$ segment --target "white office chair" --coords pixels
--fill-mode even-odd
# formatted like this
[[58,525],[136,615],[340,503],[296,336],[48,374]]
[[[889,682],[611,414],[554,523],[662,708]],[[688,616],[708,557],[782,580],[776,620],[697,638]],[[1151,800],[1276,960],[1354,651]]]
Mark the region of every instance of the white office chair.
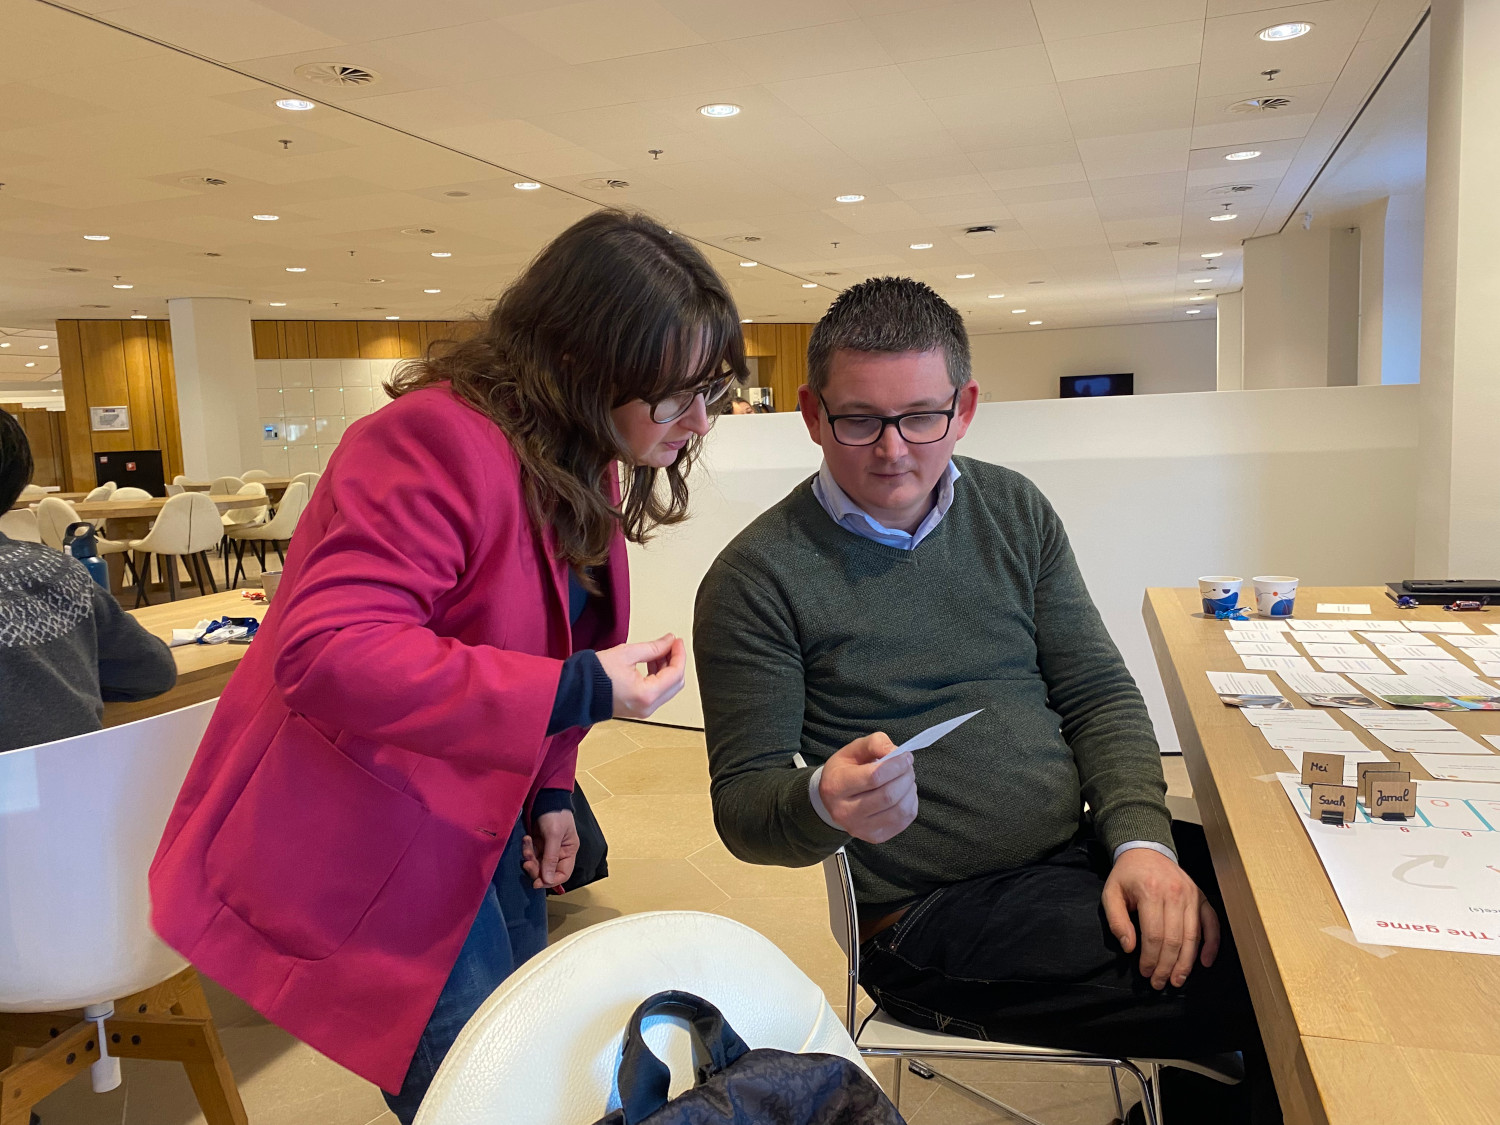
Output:
[[189,482],[189,478],[184,474],[178,474],[173,477],[171,484],[179,487]]
[[318,472],[306,472],[297,475],[292,478],[292,483],[300,482],[305,484],[310,497],[320,479],[322,474]]
[[1244,1074],[1237,1055],[1211,1060],[1133,1060],[1072,1051],[975,1039],[905,1026],[877,1007],[860,1025],[857,1013],[860,956],[855,891],[846,853],[842,848],[822,861],[833,934],[847,960],[846,1026],[863,1056],[896,1059],[891,1099],[899,1105],[902,1072],[909,1067],[919,1077],[936,1080],[970,1100],[1009,1117],[1040,1125],[1035,1119],[928,1066],[922,1060],[932,1058],[1041,1063],[1108,1068],[1120,1121],[1126,1116],[1118,1078],[1122,1070],[1139,1083],[1147,1125],[1163,1125],[1158,1072],[1163,1065],[1190,1070],[1226,1084],[1241,1082]]
[[47,495],[47,491],[40,486],[33,484],[27,484],[22,490],[18,498],[18,502],[25,502],[29,503],[38,501]]
[[[230,589],[229,550],[228,530],[232,528],[242,528],[263,522],[269,515],[269,502],[255,507],[232,509],[222,514],[221,521],[224,531],[219,547],[224,560],[224,574],[226,589]],[[238,490],[237,495],[247,495],[263,497],[267,495],[264,485],[258,480],[249,480]]]
[[236,568],[229,589],[233,589],[243,575],[243,554],[247,544],[252,544],[263,572],[266,564],[266,543],[273,546],[284,567],[285,557],[280,544],[284,541],[290,541],[307,503],[308,487],[298,480],[289,484],[272,518],[266,522],[245,527],[226,528],[225,532],[236,551]]
[[8,511],[0,515],[0,533],[15,541],[42,543],[37,513],[29,508]]
[[237,476],[224,475],[214,479],[209,486],[208,492],[215,495],[222,494],[236,494],[244,483],[243,479]]
[[183,485],[174,482],[165,486],[165,493],[168,497],[181,494],[186,491]]
[[[709,999],[749,1046],[840,1055],[867,1069],[820,989],[774,944],[752,929],[723,916],[693,912],[650,912],[611,919],[567,937],[523,965],[492,994],[463,1029],[436,1075],[415,1121],[422,1125],[590,1125],[618,1101],[614,1083],[626,1024],[639,1003],[659,990],[680,989]],[[652,1051],[672,1068],[674,1095],[692,1084],[691,1048],[685,1028],[664,1021],[645,1030]]]
[[252,469],[241,474],[241,480],[247,483],[254,481],[264,481],[272,477],[271,473],[262,469]]
[[[34,507],[40,542],[57,550],[63,550],[66,531],[72,524],[82,522],[74,506],[67,501],[48,495]],[[128,552],[129,546],[128,542],[106,539],[100,534],[95,536],[100,557],[112,554],[123,554],[126,571],[133,583],[140,585],[134,565]]]
[[110,496],[110,500],[148,500],[154,498],[150,492],[141,488],[129,486],[116,489]]
[[118,488],[116,482],[110,481],[98,486],[87,493],[84,498],[85,502],[108,500]]
[[[177,559],[181,558],[186,564],[200,594],[207,592],[205,587],[217,593],[206,552],[217,545],[224,531],[216,504],[206,493],[185,493],[167,499],[146,537],[129,542],[131,552],[158,556],[158,566],[165,572],[170,600],[175,601],[178,596]],[[145,581],[138,583],[137,606],[149,603]],[[149,574],[149,559],[139,569],[143,576]]]
[[[244,1125],[245,1115],[195,973],[150,930],[147,873],[170,811],[217,701],[208,702],[89,734],[0,754],[0,889],[0,1047],[0,1092],[6,1121],[26,1122],[30,1107],[73,1078],[90,1071],[98,1093],[120,1085],[119,1057],[182,1060],[206,1118],[217,1125]],[[35,1049],[13,1064],[10,1048]]]

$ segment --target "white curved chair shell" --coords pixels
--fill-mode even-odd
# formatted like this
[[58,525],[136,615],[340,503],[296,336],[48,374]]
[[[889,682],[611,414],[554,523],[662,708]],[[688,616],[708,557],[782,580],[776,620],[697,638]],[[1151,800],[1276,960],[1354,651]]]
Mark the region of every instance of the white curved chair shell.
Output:
[[260,469],[252,469],[241,474],[241,480],[247,483],[254,481],[263,481],[271,478],[272,474],[266,470]]
[[86,494],[84,498],[85,502],[105,500],[109,499],[118,487],[115,482],[110,481],[93,489]]
[[322,474],[318,472],[305,472],[293,477],[291,483],[296,483],[300,482],[306,485],[309,496],[315,488],[320,479]]
[[206,493],[185,493],[167,499],[148,534],[143,539],[131,541],[128,547],[133,551],[170,555],[196,554],[215,547],[224,533],[217,505]]
[[[37,504],[35,509],[41,543],[62,551],[64,537],[67,527],[74,523],[81,522],[79,515],[71,503],[54,496],[48,496]],[[128,546],[125,542],[105,539],[100,534],[96,539],[100,556],[127,551]]]
[[[416,1119],[416,1125],[579,1125],[598,1120],[616,1102],[615,1077],[626,1024],[640,1001],[661,990],[682,989],[711,1001],[749,1046],[837,1054],[866,1067],[823,993],[776,945],[751,928],[722,916],[695,912],[651,912],[615,918],[570,935],[522,966],[493,993],[464,1028],[438,1071]],[[685,1027],[664,1019],[646,1028],[647,1042],[673,1072],[673,1095],[692,1085],[691,1049]]]
[[181,486],[189,482],[189,478],[183,474],[178,474],[173,477],[172,484],[177,486]]
[[147,490],[135,487],[118,488],[110,495],[111,500],[148,500],[153,498],[151,493]]
[[47,491],[40,486],[33,484],[27,484],[22,490],[18,498],[18,502],[36,502],[47,495]]
[[32,509],[17,509],[0,514],[0,533],[13,540],[38,543],[42,542],[37,514]]
[[208,491],[213,494],[233,494],[238,492],[244,482],[240,477],[227,475],[216,478],[211,484]]
[[0,907],[6,914],[0,930],[0,1012],[57,1011],[117,999],[161,982],[184,968],[183,960],[154,936],[149,925],[148,869],[178,791],[217,701],[212,701],[82,736],[0,754],[0,882]]
[[[232,509],[222,514],[221,523],[225,529],[232,527],[254,524],[265,518],[269,510],[269,504],[260,507]],[[240,495],[267,496],[266,489],[259,481],[248,481],[235,494]]]
[[179,495],[185,491],[184,487],[180,484],[176,483],[165,485],[165,492],[167,496]]
[[278,505],[274,516],[268,522],[244,527],[233,527],[224,529],[231,539],[265,541],[286,541],[292,538],[308,499],[308,490],[306,485],[298,480],[289,484]]

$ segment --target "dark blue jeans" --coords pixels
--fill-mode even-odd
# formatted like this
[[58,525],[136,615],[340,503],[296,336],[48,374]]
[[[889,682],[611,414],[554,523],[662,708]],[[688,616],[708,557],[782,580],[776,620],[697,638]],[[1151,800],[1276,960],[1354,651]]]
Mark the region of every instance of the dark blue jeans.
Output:
[[493,991],[520,965],[547,946],[546,891],[534,888],[521,868],[523,825],[517,821],[470,930],[424,1030],[398,1095],[384,1094],[387,1105],[403,1125],[411,1124],[434,1075],[462,1028]]

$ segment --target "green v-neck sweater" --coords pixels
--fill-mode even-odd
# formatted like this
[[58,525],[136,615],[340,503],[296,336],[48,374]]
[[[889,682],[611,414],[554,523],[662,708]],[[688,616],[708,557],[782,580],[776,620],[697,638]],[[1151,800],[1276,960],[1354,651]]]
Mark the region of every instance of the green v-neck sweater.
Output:
[[[905,904],[942,886],[1035,862],[1075,836],[1087,801],[1098,837],[1108,850],[1133,839],[1173,846],[1159,751],[1144,702],[1086,589],[1059,517],[1031,481],[1003,467],[961,457],[952,507],[935,529],[910,552],[886,546],[839,528],[804,482],[735,538],[712,565],[697,594],[693,636],[704,714],[717,831],[734,855],[753,863],[808,866],[847,844],[862,910]],[[920,806],[916,821],[884,845],[854,840],[821,820],[807,795],[811,770],[853,739],[881,730],[899,744],[932,724],[981,708],[982,713],[914,758]],[[809,765],[794,769],[797,751]]]

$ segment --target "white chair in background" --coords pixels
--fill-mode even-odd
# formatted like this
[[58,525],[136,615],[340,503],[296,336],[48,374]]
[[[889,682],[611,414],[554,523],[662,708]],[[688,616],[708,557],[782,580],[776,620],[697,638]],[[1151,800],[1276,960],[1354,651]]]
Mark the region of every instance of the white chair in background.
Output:
[[108,500],[118,487],[115,482],[111,481],[98,486],[87,493],[84,498],[85,502]]
[[148,500],[154,498],[150,492],[141,488],[129,486],[116,489],[110,496],[110,500]]
[[0,885],[0,1098],[6,1121],[26,1122],[35,1103],[87,1070],[98,1093],[120,1085],[119,1057],[182,1061],[206,1119],[212,1125],[245,1125],[246,1116],[195,971],[153,934],[149,922],[148,870],[172,806],[217,700],[111,728],[0,755]]
[[183,474],[178,474],[173,477],[172,484],[177,486],[181,486],[189,482],[189,478]]
[[212,494],[236,494],[245,482],[240,477],[227,475],[216,478],[210,485],[208,492]]
[[16,541],[42,543],[37,513],[28,508],[11,510],[0,515],[0,534]]
[[182,484],[176,483],[172,483],[165,486],[165,493],[168,497],[181,494],[186,491]]
[[[726,1020],[750,1047],[837,1054],[867,1069],[822,992],[776,945],[749,927],[720,915],[675,911],[634,914],[596,924],[559,941],[520,967],[489,997],[463,1029],[434,1078],[415,1125],[581,1125],[599,1120],[614,1102],[616,1071],[626,1026],[637,1005],[660,990],[676,989],[699,995],[719,1008]],[[646,1028],[645,1036],[654,1053],[672,1070],[674,1095],[692,1084],[692,1049],[686,1028],[664,1020]]]
[[[67,528],[73,524],[83,522],[72,504],[58,497],[47,496],[34,507],[38,527],[39,541],[57,550],[63,550]],[[128,542],[106,539],[101,532],[96,535],[97,547],[100,557],[122,553],[126,569],[131,581],[139,585],[134,565],[129,555]]]
[[228,588],[233,589],[243,575],[243,554],[247,544],[251,544],[264,573],[266,561],[265,544],[273,545],[284,567],[285,557],[280,544],[284,541],[290,541],[307,503],[308,493],[307,486],[299,481],[289,484],[272,518],[262,524],[224,529],[236,554],[236,568]]
[[[222,514],[221,523],[224,530],[220,543],[220,549],[224,560],[226,589],[230,589],[229,552],[228,529],[246,527],[263,522],[269,514],[269,501],[267,504],[254,507],[233,509]],[[253,480],[247,482],[238,490],[237,495],[267,496],[266,489],[262,483]]]
[[22,490],[18,498],[18,502],[23,502],[28,503],[38,501],[47,495],[46,489],[34,484],[27,484]]
[[310,497],[320,479],[322,474],[318,472],[305,472],[298,475],[291,479],[293,483],[300,482],[305,484]]
[[241,474],[241,478],[244,482],[259,481],[264,481],[272,477],[271,473],[262,469],[252,469]]
[[[175,601],[178,595],[177,559],[181,558],[186,563],[200,594],[208,592],[205,587],[217,593],[206,552],[217,545],[224,532],[217,505],[206,493],[185,493],[167,499],[146,537],[129,542],[131,552],[158,556],[159,567],[165,572],[170,600]],[[145,581],[138,583],[137,606],[149,604]],[[143,576],[149,574],[149,559],[138,569]]]

